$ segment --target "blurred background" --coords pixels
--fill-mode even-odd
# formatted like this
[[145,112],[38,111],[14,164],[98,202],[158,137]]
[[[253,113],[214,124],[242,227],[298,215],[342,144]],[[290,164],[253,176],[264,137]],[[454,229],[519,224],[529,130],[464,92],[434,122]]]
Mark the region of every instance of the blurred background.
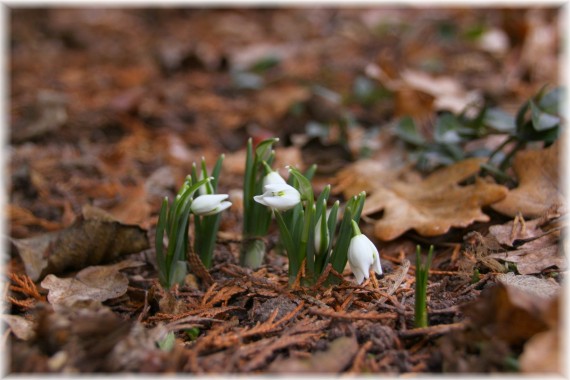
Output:
[[[239,199],[246,141],[251,136],[255,142],[274,135],[281,138],[277,166],[319,164],[317,175],[324,182],[349,163],[363,157],[402,163],[410,158],[396,127],[399,119],[409,116],[423,135],[431,136],[437,116],[444,114],[476,113],[483,107],[498,107],[512,117],[522,103],[545,86],[554,87],[560,84],[561,9],[553,7],[525,8],[463,8],[379,7],[350,7],[179,8],[14,8],[9,10],[9,127],[11,235],[20,238],[39,230],[56,229],[71,222],[85,202],[104,208],[123,221],[148,226],[164,195],[173,195],[193,163],[203,156],[212,164],[219,153],[227,153],[221,187]],[[435,156],[427,165],[445,164],[445,158]]]

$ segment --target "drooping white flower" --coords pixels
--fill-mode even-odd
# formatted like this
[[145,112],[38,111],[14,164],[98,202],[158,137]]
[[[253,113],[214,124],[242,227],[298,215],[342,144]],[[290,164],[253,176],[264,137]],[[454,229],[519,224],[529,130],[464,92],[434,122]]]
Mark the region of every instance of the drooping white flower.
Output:
[[263,186],[265,187],[266,185],[275,184],[287,184],[287,183],[281,176],[277,171],[272,171],[265,175],[265,176],[263,180]]
[[293,187],[285,183],[281,184],[269,184],[264,186],[264,193],[260,195],[254,196],[254,200],[259,203],[276,210],[283,211],[288,210],[296,206],[301,200],[300,193]]
[[369,273],[371,266],[377,274],[382,274],[382,270],[378,250],[369,238],[360,232],[356,223],[353,220],[353,229],[356,225],[355,233],[350,242],[348,252],[348,260],[352,271],[358,283],[361,284],[364,280],[369,278]]
[[227,194],[206,194],[199,196],[192,201],[191,208],[192,212],[196,215],[207,216],[216,214],[230,207],[232,203],[228,201],[224,201],[230,196]]

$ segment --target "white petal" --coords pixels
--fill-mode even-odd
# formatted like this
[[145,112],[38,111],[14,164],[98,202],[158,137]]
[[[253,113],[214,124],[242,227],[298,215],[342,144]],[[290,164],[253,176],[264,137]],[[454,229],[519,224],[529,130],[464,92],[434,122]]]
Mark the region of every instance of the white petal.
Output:
[[273,196],[269,197],[265,197],[264,200],[267,205],[278,210],[283,211],[288,210],[294,207],[299,203],[300,199],[295,197],[287,196]]
[[265,194],[269,194],[268,197],[272,195],[270,194],[272,193],[268,192],[261,195],[258,195],[254,196],[254,200],[259,203],[265,206],[269,206],[265,200]]
[[274,193],[283,192],[289,192],[293,191],[297,192],[297,190],[293,187],[285,183],[282,184],[278,183],[272,183],[270,184],[264,185],[264,192],[268,192],[269,191]]
[[[361,283],[363,278],[369,278],[369,272],[370,268],[374,263],[375,259],[378,255],[376,248],[372,242],[364,235],[360,234],[352,238],[350,242],[348,256],[349,263],[354,274],[358,282]],[[375,266],[374,270],[378,273],[377,268]],[[380,272],[381,274],[381,267]]]
[[285,184],[269,184],[264,186],[264,194],[256,196],[254,196],[254,200],[259,203],[278,210],[287,210],[296,206],[300,201],[300,193],[292,186]]
[[196,198],[192,201],[191,209],[194,214],[201,215],[207,214],[219,207],[220,203],[230,196],[226,194],[207,194],[205,195],[201,195]]
[[263,182],[263,186],[265,186],[271,184],[286,184],[286,181],[282,178],[278,172],[274,171],[272,171],[264,177]]
[[221,212],[228,208],[232,205],[232,203],[228,201],[223,201],[214,209],[209,212],[200,215],[206,216],[213,215]]
[[373,267],[374,271],[378,274],[382,274],[383,273],[380,259],[379,254],[375,254],[374,258]]
[[368,279],[369,277],[369,273],[368,271],[364,272],[357,267],[353,268],[351,264],[351,269],[355,277],[357,282],[359,285],[363,282],[365,278]]

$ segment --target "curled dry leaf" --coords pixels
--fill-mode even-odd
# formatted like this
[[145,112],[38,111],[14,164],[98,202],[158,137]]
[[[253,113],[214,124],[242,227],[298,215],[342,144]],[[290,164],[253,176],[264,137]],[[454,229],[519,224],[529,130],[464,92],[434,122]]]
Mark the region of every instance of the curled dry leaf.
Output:
[[[405,181],[383,177],[371,177],[368,186],[362,186],[373,193],[367,198],[362,215],[367,216],[383,210],[383,217],[375,222],[375,236],[384,241],[395,239],[410,229],[415,229],[421,236],[435,236],[444,234],[452,227],[465,227],[476,221],[484,222],[489,220],[488,216],[481,211],[481,207],[494,203],[504,198],[508,190],[502,186],[487,182],[480,178],[476,178],[476,183],[464,186],[457,184],[476,174],[479,170],[480,165],[484,160],[475,158],[462,161],[451,166],[436,171],[423,180],[419,181]],[[343,187],[348,189],[349,185],[344,183]],[[364,180],[360,185],[366,185]]]
[[420,180],[419,174],[409,171],[405,171],[405,167],[403,166],[401,156],[396,162],[387,160],[386,161],[383,156],[381,160],[369,159],[361,159],[339,171],[335,179],[335,185],[332,191],[336,193],[341,193],[347,198],[354,196],[364,191],[368,194],[372,194],[375,190],[389,182],[400,180],[405,176],[409,180]]
[[12,239],[24,264],[26,272],[34,282],[50,274],[61,274],[71,270],[78,270],[86,267],[111,261],[124,255],[137,252],[149,248],[149,243],[146,231],[135,225],[125,225],[118,222],[101,210],[87,205],[83,210],[83,215],[77,218],[71,226],[62,230],[24,239]]
[[269,372],[276,373],[336,373],[340,372],[349,365],[356,354],[358,350],[358,344],[355,337],[341,337],[330,343],[330,347],[326,351],[314,353],[309,359],[290,358],[274,361],[269,368]]
[[519,358],[521,371],[524,373],[557,373],[561,374],[562,368],[560,361],[561,344],[560,340],[561,332],[556,328],[535,335],[525,344],[523,352]]
[[35,338],[34,326],[33,322],[24,318],[20,316],[14,315],[1,315],[0,318],[1,319],[6,322],[9,327],[9,330],[13,332],[16,337],[22,340],[29,340]]
[[500,282],[511,288],[519,290],[538,298],[547,299],[554,299],[560,294],[560,285],[553,280],[542,279],[534,276],[524,275],[516,275],[511,272],[504,274],[500,274],[496,277]]
[[523,275],[538,273],[545,269],[553,266],[562,269],[566,268],[566,261],[564,256],[559,253],[559,244],[560,232],[559,228],[548,225],[548,213],[542,217],[526,222],[519,216],[512,221],[502,225],[496,225],[489,228],[489,238],[495,239],[499,243],[510,248],[516,245],[517,249],[489,254],[490,258],[516,263],[518,272]]
[[[485,332],[490,337],[502,340],[512,345],[518,345],[523,344],[537,334],[545,331],[557,324],[559,286],[553,285],[550,281],[528,276],[509,275],[504,275],[497,285],[483,292],[480,298],[464,307],[464,312],[480,330]],[[528,280],[532,277],[536,280]]]
[[89,301],[93,300],[102,302],[106,300],[118,297],[126,293],[128,285],[128,277],[119,270],[130,267],[143,265],[143,263],[130,260],[126,260],[110,266],[92,266],[84,269],[79,272],[72,278],[59,278],[54,275],[50,274],[41,282],[41,286],[45,288],[49,291],[47,298],[49,303],[56,305],[64,304],[71,307],[76,301]]
[[516,154],[512,165],[519,182],[519,186],[508,193],[505,199],[492,205],[493,209],[508,216],[515,217],[519,212],[526,217],[538,217],[545,213],[553,204],[565,205],[565,200],[560,181],[560,151],[561,139],[559,139],[549,148],[538,150],[527,150],[521,151]]

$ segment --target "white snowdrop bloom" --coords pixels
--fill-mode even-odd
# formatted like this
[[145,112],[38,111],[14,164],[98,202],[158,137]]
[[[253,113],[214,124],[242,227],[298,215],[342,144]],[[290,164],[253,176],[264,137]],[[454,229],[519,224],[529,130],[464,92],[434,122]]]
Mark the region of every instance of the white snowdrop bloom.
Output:
[[293,187],[285,183],[281,184],[269,184],[264,186],[264,193],[260,195],[254,196],[254,200],[259,203],[276,210],[283,211],[288,210],[296,206],[301,200],[300,193]]
[[199,196],[192,201],[191,208],[192,212],[197,215],[207,216],[216,214],[230,207],[232,203],[228,201],[224,201],[230,196],[227,194],[206,194]]
[[369,273],[371,266],[377,274],[382,274],[382,270],[378,250],[369,238],[363,234],[359,233],[352,238],[349,245],[348,255],[348,259],[351,269],[357,280],[358,284],[361,284],[364,280],[369,278]]

